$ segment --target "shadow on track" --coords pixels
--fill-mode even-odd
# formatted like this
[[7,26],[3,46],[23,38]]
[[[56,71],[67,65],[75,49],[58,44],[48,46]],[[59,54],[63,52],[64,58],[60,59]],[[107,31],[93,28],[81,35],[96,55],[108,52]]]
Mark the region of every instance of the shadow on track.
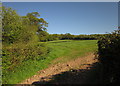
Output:
[[37,86],[45,84],[57,84],[55,85],[64,84],[102,84],[102,72],[101,68],[102,70],[100,63],[96,62],[97,63],[89,64],[81,64],[84,65],[88,65],[90,66],[84,69],[76,69],[78,70],[72,69],[68,71],[62,72],[59,74],[54,75],[45,77],[43,77],[39,80],[41,81],[34,82],[31,84]]

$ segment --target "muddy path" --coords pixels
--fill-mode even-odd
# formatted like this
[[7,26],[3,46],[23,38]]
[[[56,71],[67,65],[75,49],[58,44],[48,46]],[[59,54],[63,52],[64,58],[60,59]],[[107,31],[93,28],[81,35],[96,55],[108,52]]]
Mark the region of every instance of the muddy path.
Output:
[[[89,80],[87,80],[91,78],[88,77],[93,77],[93,76],[90,76],[93,74],[95,77],[95,74],[94,74],[90,72],[92,71],[93,72],[97,70],[92,70],[90,69],[95,69],[96,63],[98,63],[97,59],[95,59],[95,55],[92,53],[88,54],[87,56],[78,58],[74,60],[69,61],[65,63],[60,63],[52,65],[51,65],[47,68],[43,70],[37,72],[37,74],[22,82],[19,84],[35,84],[33,85],[40,84],[47,84],[45,83],[50,84],[48,83],[57,84],[82,84],[89,83]],[[100,74],[96,74],[97,76],[96,78],[98,79],[99,77],[98,75]],[[92,83],[91,80],[90,82]],[[97,71],[99,71],[98,69]],[[90,79],[92,80],[92,78]]]

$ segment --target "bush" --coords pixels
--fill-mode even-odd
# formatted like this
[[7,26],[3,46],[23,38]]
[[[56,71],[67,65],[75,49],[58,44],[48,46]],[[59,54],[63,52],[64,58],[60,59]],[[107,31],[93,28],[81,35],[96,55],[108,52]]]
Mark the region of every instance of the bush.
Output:
[[98,47],[99,61],[102,63],[103,67],[103,77],[104,83],[112,83],[119,82],[120,80],[120,76],[119,78],[120,74],[120,70],[119,72],[120,64],[120,31],[118,31],[120,30],[116,31],[111,34],[109,34],[99,39],[98,43]]
[[[47,33],[44,29],[47,27],[47,22],[42,18],[37,18],[38,15],[39,17],[39,13],[36,12],[28,13],[30,15],[23,16],[19,16],[14,9],[13,11],[12,8],[7,8],[3,6],[2,9],[2,21],[3,29],[2,36],[3,48],[2,53],[3,51],[2,60],[3,66],[3,70],[11,70],[15,68],[13,67],[19,66],[17,65],[22,64],[22,62],[30,59],[35,60],[41,59],[47,52],[47,46],[46,48],[45,44],[38,44],[39,40],[39,38],[37,34],[35,33],[39,31],[39,36],[42,36],[42,38],[45,38]],[[42,27],[39,27],[40,26]]]
[[3,54],[2,59],[3,57],[2,61],[3,71],[5,69],[6,70],[10,70],[15,69],[13,68],[20,65],[18,64],[20,64],[24,61],[32,59],[33,60],[38,60],[42,59],[42,58],[47,52],[47,46],[46,48],[45,44],[39,44],[41,43],[34,45],[31,46],[23,44],[22,45],[20,44],[15,44],[8,47],[8,46],[3,48]]

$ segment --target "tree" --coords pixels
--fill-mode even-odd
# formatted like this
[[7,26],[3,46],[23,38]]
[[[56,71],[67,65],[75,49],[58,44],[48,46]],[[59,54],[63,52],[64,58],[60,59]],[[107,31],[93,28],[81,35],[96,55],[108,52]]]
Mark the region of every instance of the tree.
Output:
[[20,34],[22,28],[22,24],[20,16],[15,12],[17,11],[10,9],[12,8],[8,8],[2,7],[2,20],[3,34],[3,41],[5,41],[9,43],[12,43],[19,38],[19,34]]
[[30,25],[34,25],[37,26],[37,31],[36,31],[38,34],[39,40],[42,41],[46,41],[47,39],[48,33],[45,31],[47,30],[46,27],[48,27],[48,23],[42,18],[37,18],[41,16],[40,15],[38,12],[31,12],[33,13],[28,13],[27,16],[30,21]]
[[28,17],[30,21],[30,25],[37,25],[38,27],[38,32],[42,30],[44,30],[45,32],[46,28],[44,27],[48,27],[48,23],[42,18],[37,18],[41,16],[40,15],[38,12],[31,12],[33,13],[28,13],[27,16]]
[[[47,48],[45,44],[38,43],[39,39],[40,38],[38,38],[40,34],[40,37],[41,39],[46,40],[46,38],[45,38],[48,33],[43,29],[42,28],[46,28],[45,27],[47,23],[46,21],[42,21],[45,19],[40,19],[36,17],[40,15],[36,12],[30,13],[26,16],[20,16],[15,12],[17,11],[13,10],[10,8],[3,7],[2,10],[2,16],[3,34],[3,43],[2,48],[3,46],[2,53],[2,63],[4,74],[2,75],[5,75],[6,71],[13,70],[15,66],[17,66],[23,62],[24,61],[26,61],[30,59],[35,60],[42,59],[43,57],[47,52]],[[39,29],[39,25],[40,27],[41,25],[41,30],[37,30]],[[39,31],[39,34],[37,34],[35,33],[38,31]]]

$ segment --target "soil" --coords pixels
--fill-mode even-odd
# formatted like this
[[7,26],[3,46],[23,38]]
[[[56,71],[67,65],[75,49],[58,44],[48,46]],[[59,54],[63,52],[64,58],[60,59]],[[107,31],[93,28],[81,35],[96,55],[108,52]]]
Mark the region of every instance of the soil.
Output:
[[[57,84],[67,84],[65,83],[70,84],[72,83],[77,84],[83,84],[87,82],[88,81],[87,79],[89,74],[88,73],[86,70],[90,70],[91,69],[91,65],[97,62],[98,62],[96,58],[95,60],[95,55],[92,53],[88,54],[88,55],[84,57],[80,57],[74,60],[69,61],[64,63],[59,63],[51,65],[48,68],[38,71],[37,74],[31,77],[20,83],[21,84],[44,84],[48,83]],[[59,58],[54,61],[54,62],[58,60]]]

